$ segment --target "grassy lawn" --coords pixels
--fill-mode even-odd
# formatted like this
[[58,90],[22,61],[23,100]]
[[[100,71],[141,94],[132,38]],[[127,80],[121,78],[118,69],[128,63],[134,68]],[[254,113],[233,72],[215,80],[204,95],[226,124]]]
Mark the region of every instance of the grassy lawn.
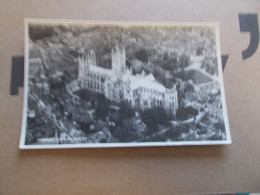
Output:
[[178,74],[177,77],[186,81],[190,79],[192,79],[195,84],[207,83],[208,82],[212,81],[212,79],[206,75],[197,70],[189,70],[184,72],[184,75]]

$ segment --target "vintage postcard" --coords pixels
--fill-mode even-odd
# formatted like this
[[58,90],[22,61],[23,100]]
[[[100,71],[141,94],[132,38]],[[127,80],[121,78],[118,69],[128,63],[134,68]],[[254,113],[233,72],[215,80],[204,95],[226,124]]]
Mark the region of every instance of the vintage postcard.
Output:
[[20,149],[61,148],[117,147],[156,146],[230,144],[231,140],[225,98],[222,71],[218,23],[156,23],[81,21],[25,19],[25,81],[23,118],[20,145]]

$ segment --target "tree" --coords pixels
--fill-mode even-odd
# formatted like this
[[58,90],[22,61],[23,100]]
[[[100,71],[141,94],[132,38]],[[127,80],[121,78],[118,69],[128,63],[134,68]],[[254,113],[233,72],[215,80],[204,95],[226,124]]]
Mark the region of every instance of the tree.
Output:
[[155,113],[152,109],[148,109],[146,110],[145,110],[141,113],[142,121],[144,121],[145,124],[150,128],[154,127],[158,125],[157,116],[156,111]]
[[26,137],[25,142],[26,146],[27,144],[31,144],[37,141],[37,139],[33,130],[31,129],[30,129],[26,131]]
[[215,134],[210,137],[209,136],[209,140],[223,140],[223,139],[222,135]]
[[204,48],[203,46],[199,46],[196,51],[196,55],[198,56],[202,55]]
[[184,69],[185,68],[191,63],[190,58],[188,55],[184,54],[182,54],[179,59],[178,64],[179,68],[180,66],[183,71]]
[[90,129],[89,128],[92,123],[83,121],[79,121],[78,123],[80,128],[84,133],[89,134],[90,133]]
[[181,120],[180,121],[186,120],[192,117],[194,117],[198,114],[198,110],[190,106],[185,108],[183,107],[178,108],[176,112],[176,116],[177,120]]
[[217,59],[215,58],[205,57],[207,58],[204,58],[202,62],[201,67],[203,69],[208,73],[212,75],[218,75],[218,70]]
[[166,132],[166,137],[171,139],[177,141],[182,132],[181,133],[181,129],[177,126],[171,126],[170,130]]
[[177,66],[178,62],[177,57],[174,56],[174,57],[170,59],[169,63],[171,68],[170,69],[169,71],[172,71],[170,72],[174,74],[176,72],[177,68]]
[[[80,97],[80,99],[81,99],[85,101],[89,101],[90,99],[90,95],[89,91],[88,91],[84,89],[82,90],[80,90],[74,93]],[[79,84],[80,88],[82,85],[82,84],[80,81]]]
[[169,60],[169,56],[167,52],[165,52],[163,56],[163,60]]
[[102,119],[106,117],[108,113],[109,110],[107,105],[105,104],[97,104],[95,111],[96,118],[98,119]]
[[167,53],[166,53],[167,55],[165,56],[164,54],[164,56],[161,63],[162,63],[162,68],[171,72],[171,73],[175,73],[175,72],[177,69],[177,61],[178,61],[176,57],[169,57]]
[[130,142],[137,141],[139,137],[139,136],[135,129],[130,125],[125,124],[125,126],[123,128],[117,127],[113,133],[112,131],[113,137],[115,137],[118,141],[119,142]]
[[142,49],[138,50],[135,54],[135,58],[145,63],[147,62],[148,58],[147,51],[145,49]]
[[102,95],[99,94],[96,96],[96,100],[97,104],[95,110],[96,111],[95,114],[98,119],[102,119],[104,118],[108,115],[109,109],[109,101],[104,97],[106,96]]
[[157,128],[158,124],[165,125],[167,125],[168,121],[169,120],[166,111],[162,108],[158,107],[154,107],[156,108],[148,109],[146,110],[141,113],[142,121],[147,125],[150,130],[150,133],[152,133],[157,130]]
[[184,91],[187,92],[194,92],[194,86],[192,84],[188,83],[185,85]]
[[184,107],[179,107],[181,108],[178,108],[176,112],[176,116],[177,120],[178,120],[182,121],[187,119],[187,113]]
[[222,131],[220,132],[225,132],[225,128],[224,123],[218,122],[214,124],[214,126],[216,129]]
[[157,107],[154,109],[157,115],[157,119],[159,124],[163,125],[167,125],[168,119],[168,118],[167,114],[163,108]]
[[119,105],[120,109],[121,118],[126,118],[134,116],[134,109],[131,108],[131,105],[124,101],[121,101]]

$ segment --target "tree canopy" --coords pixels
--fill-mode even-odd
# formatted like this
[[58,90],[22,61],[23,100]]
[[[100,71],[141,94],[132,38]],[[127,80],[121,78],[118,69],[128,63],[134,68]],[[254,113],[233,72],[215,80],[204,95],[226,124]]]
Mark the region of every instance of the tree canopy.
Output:
[[198,110],[190,106],[188,107],[182,107],[178,108],[178,110],[176,112],[176,118],[181,121],[186,120],[197,115],[198,114]]
[[141,114],[142,119],[145,124],[150,128],[157,127],[158,124],[165,125],[166,125],[168,121],[168,117],[166,112],[163,108],[157,107],[149,109],[143,111]]
[[195,90],[193,85],[191,83],[187,83],[185,86],[184,91],[187,92],[194,92],[194,90]]
[[97,103],[95,110],[96,112],[95,111],[96,116],[98,119],[106,117],[109,111],[109,103],[107,99],[106,99],[104,95],[97,95],[96,99]]
[[178,64],[179,68],[180,67],[183,71],[185,67],[186,68],[191,62],[190,57],[188,55],[184,54],[182,54],[179,59]]
[[217,59],[215,58],[205,57],[207,58],[204,58],[202,62],[201,67],[202,68],[208,73],[211,75],[218,75],[218,70]]
[[136,59],[137,59],[145,63],[147,62],[148,58],[147,51],[145,49],[142,49],[138,50],[135,54]]

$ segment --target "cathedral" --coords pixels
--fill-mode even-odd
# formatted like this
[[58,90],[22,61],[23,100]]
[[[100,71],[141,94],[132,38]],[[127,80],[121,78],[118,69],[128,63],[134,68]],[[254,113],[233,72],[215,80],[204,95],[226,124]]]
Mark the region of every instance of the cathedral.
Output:
[[175,113],[178,107],[178,102],[176,86],[174,84],[171,89],[165,88],[162,84],[158,83],[152,74],[148,74],[146,75],[143,71],[141,74],[133,75],[131,69],[127,68],[126,63],[126,58],[125,49],[115,45],[112,49],[111,57],[112,55],[112,69],[103,68],[97,65],[96,56],[94,51],[92,50],[86,55],[80,56],[78,59],[78,63],[79,65],[77,82],[72,82],[71,89],[72,91],[76,91],[78,89],[86,89],[96,93],[104,94],[105,97],[112,101],[117,102],[124,101],[130,104],[134,108],[142,110],[155,107],[161,107],[167,110],[171,111]]

